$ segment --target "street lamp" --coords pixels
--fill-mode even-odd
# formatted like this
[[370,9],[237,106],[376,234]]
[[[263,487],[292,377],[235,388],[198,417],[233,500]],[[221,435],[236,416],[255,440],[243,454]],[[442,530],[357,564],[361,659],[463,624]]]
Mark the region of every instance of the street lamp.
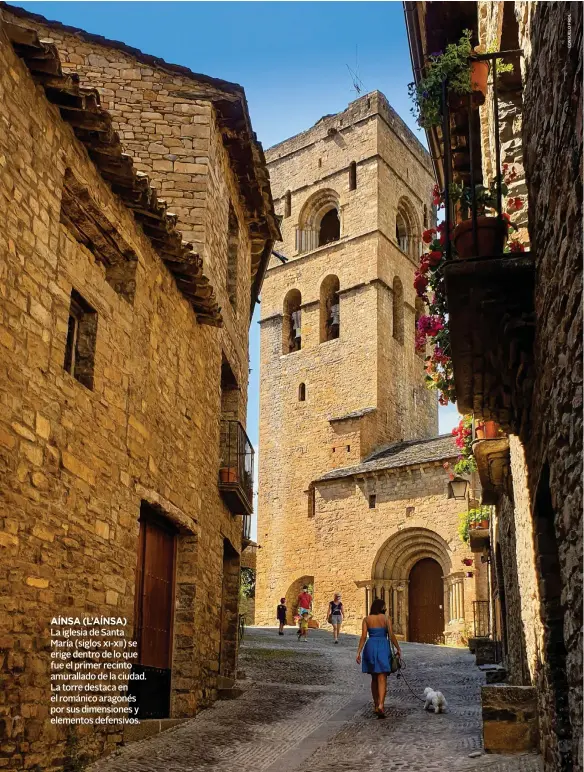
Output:
[[468,480],[460,477],[454,477],[449,484],[452,497],[458,500],[465,500],[466,498],[467,489],[469,484]]

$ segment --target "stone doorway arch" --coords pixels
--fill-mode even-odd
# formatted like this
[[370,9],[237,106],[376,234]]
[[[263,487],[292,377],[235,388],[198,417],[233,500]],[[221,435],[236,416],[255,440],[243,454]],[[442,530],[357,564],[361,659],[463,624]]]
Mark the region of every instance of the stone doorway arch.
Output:
[[[404,639],[409,640],[409,591],[410,573],[417,563],[425,559],[432,559],[440,566],[443,579],[451,574],[452,566],[448,544],[437,532],[421,527],[414,527],[401,530],[389,537],[377,553],[372,569],[372,577],[370,585],[366,589],[366,606],[377,596],[385,600],[394,628],[395,633]],[[443,590],[443,620],[449,619],[447,604],[449,595]]]
[[309,591],[314,597],[314,576],[308,575],[304,575],[293,582],[289,587],[286,593],[287,619],[287,624],[292,625],[294,624],[294,616],[297,612],[297,599],[304,585],[309,586]]

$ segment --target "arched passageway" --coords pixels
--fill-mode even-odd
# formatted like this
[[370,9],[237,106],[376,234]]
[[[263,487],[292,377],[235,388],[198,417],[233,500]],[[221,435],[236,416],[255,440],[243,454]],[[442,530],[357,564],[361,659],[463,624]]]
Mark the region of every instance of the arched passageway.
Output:
[[297,599],[302,590],[303,586],[307,586],[311,595],[314,595],[314,576],[306,575],[294,581],[289,587],[286,593],[287,619],[287,624],[294,625],[294,616],[297,612]]

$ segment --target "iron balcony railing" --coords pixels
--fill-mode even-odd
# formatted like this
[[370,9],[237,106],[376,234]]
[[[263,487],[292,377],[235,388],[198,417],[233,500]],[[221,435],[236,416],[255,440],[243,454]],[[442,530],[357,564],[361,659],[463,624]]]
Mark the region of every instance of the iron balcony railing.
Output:
[[[460,182],[461,174],[455,174],[453,156],[457,151],[452,146],[452,128],[451,121],[453,113],[460,114],[460,109],[453,110],[450,105],[450,92],[448,80],[442,82],[442,135],[444,170],[444,201],[445,255],[448,260],[453,257],[452,229],[460,219],[456,217],[454,204],[452,197],[453,183]],[[517,60],[516,66],[520,66],[520,58],[523,54],[522,49],[473,55],[473,60],[490,62],[492,77],[492,99],[495,154],[494,165],[495,204],[494,208],[502,230],[508,228],[503,216],[503,171],[501,163],[499,88],[497,68],[497,62],[504,58]],[[477,186],[482,184],[482,175],[478,170],[477,158],[475,153],[480,137],[480,130],[475,122],[478,111],[473,103],[473,94],[469,93],[467,97],[461,98],[462,110],[466,110],[468,117],[468,137],[464,140],[468,144],[463,150],[468,153],[469,163],[468,186],[470,190],[470,218],[472,222],[472,236],[473,256],[479,256],[478,239],[478,224],[479,210],[484,208],[477,199]],[[501,257],[503,253],[501,248],[500,254],[488,255],[490,257]]]
[[254,452],[250,441],[240,421],[228,419],[221,419],[219,486],[222,494],[233,514],[251,515],[253,508],[253,486]]
[[485,601],[473,601],[474,634],[474,637],[490,637],[491,634],[490,625],[489,600]]

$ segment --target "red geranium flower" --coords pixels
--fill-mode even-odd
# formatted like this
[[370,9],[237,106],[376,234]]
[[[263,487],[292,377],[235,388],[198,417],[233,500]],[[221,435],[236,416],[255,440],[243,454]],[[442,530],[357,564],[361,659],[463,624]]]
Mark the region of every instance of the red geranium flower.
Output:
[[414,281],[414,288],[416,289],[417,293],[420,297],[424,294],[428,284],[428,281],[427,277],[420,273],[416,273]]
[[436,233],[436,229],[432,228],[424,231],[422,235],[422,241],[427,244],[431,242],[433,238],[433,234]]
[[517,253],[521,253],[525,251],[525,249],[524,245],[520,242],[516,240],[509,242],[509,246],[510,252]]
[[437,266],[440,262],[442,258],[442,251],[435,250],[428,253],[427,257],[428,259],[429,265],[433,267]]

